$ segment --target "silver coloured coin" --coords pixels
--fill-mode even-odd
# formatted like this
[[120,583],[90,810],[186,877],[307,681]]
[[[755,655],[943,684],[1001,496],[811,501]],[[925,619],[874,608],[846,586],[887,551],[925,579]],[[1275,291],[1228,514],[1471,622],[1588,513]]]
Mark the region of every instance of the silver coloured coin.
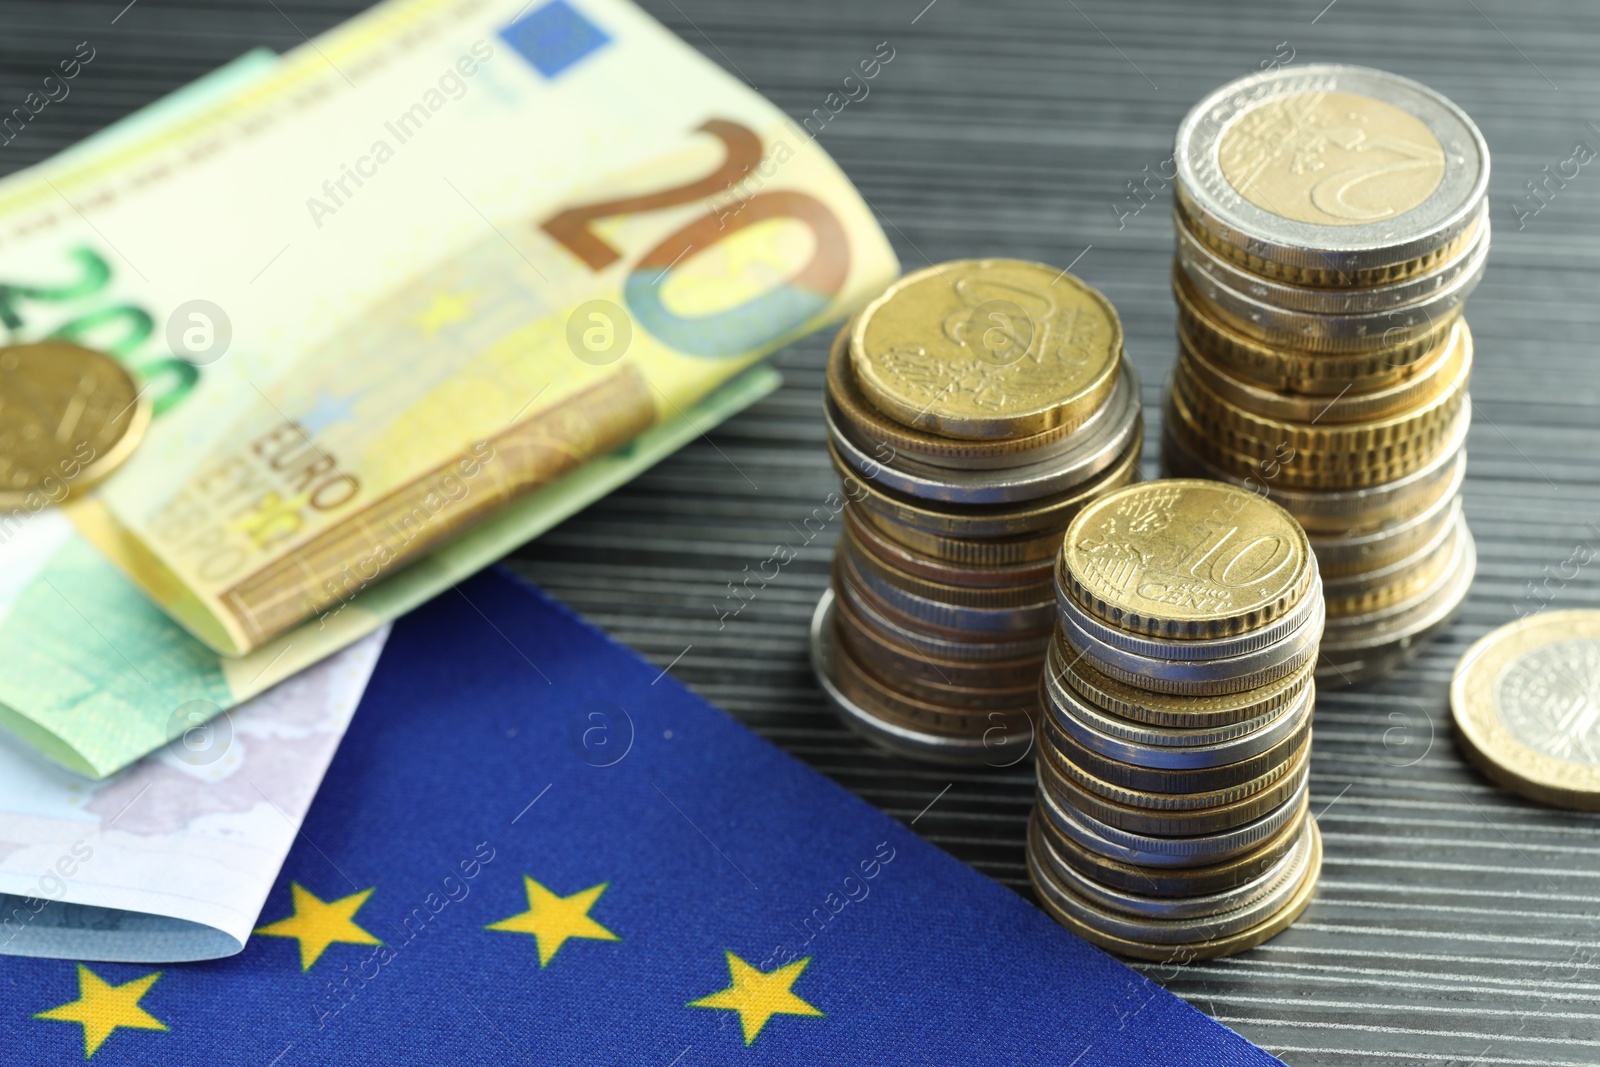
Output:
[[993,743],[989,737],[955,738],[925,733],[887,722],[860,707],[840,690],[834,679],[834,626],[832,618],[833,592],[829,590],[823,593],[813,614],[810,626],[810,655],[813,671],[821,688],[846,725],[857,733],[892,753],[909,758],[950,764],[1007,766],[1018,757]]
[[1453,578],[1464,565],[1469,552],[1475,556],[1475,546],[1468,545],[1471,540],[1464,515],[1458,515],[1455,521],[1446,531],[1446,536],[1438,551],[1446,557],[1446,563],[1436,577],[1425,587],[1405,598],[1376,609],[1358,614],[1336,616],[1329,621],[1336,627],[1335,644],[1339,634],[1350,632],[1354,628],[1378,628],[1415,615],[1420,611],[1425,613],[1442,591],[1452,585]]
[[[1129,700],[1119,698],[1107,701],[1107,693],[1097,689],[1085,691],[1082,671],[1064,661],[1060,643],[1052,641],[1046,653],[1044,683],[1048,693],[1063,692],[1097,716],[1089,721],[1104,732],[1132,743],[1156,747],[1189,747],[1222,743],[1261,728],[1295,704],[1312,684],[1309,674],[1300,684],[1273,696],[1245,718],[1231,718],[1219,725],[1174,725],[1154,719],[1148,714],[1148,703],[1136,709]],[[1170,705],[1171,700],[1161,700],[1160,694],[1134,692],[1141,696]],[[1208,698],[1207,704],[1217,703],[1221,698]]]
[[1318,684],[1330,688],[1351,684],[1385,673],[1415,657],[1428,640],[1450,623],[1463,604],[1474,580],[1477,560],[1475,543],[1464,522],[1460,523],[1459,557],[1453,560],[1437,585],[1402,612],[1373,621],[1373,616],[1359,616],[1338,620],[1329,627],[1329,636],[1321,647],[1315,674]]
[[1298,836],[1291,850],[1254,879],[1230,890],[1190,897],[1155,897],[1129,893],[1104,885],[1086,876],[1062,858],[1055,844],[1040,825],[1030,836],[1030,848],[1042,851],[1043,866],[1053,883],[1104,911],[1126,916],[1170,922],[1176,920],[1209,918],[1234,912],[1269,897],[1286,882],[1293,882],[1303,875],[1312,850],[1308,823]]
[[1052,639],[1050,634],[1015,639],[979,642],[968,638],[935,636],[898,623],[884,615],[858,587],[851,584],[847,573],[837,589],[852,610],[881,634],[891,635],[930,659],[980,664],[1025,659],[1041,656]]
[[1384,524],[1374,529],[1355,530],[1343,536],[1329,535],[1309,536],[1313,551],[1317,555],[1325,587],[1340,576],[1363,573],[1401,556],[1410,555],[1417,546],[1431,540],[1441,528],[1454,522],[1461,506],[1459,489],[1464,475],[1465,463],[1455,463],[1452,468],[1458,475],[1436,500],[1416,515]]
[[1392,339],[1426,331],[1458,310],[1482,279],[1489,247],[1486,242],[1477,247],[1476,257],[1466,270],[1411,303],[1376,310],[1323,313],[1282,307],[1252,293],[1260,284],[1244,290],[1205,270],[1205,264],[1194,252],[1192,246],[1179,245],[1177,259],[1194,289],[1230,317],[1239,330],[1265,343],[1304,351],[1335,353],[1379,349],[1392,343]]
[[880,462],[844,432],[829,400],[825,399],[824,412],[830,437],[840,457],[858,472],[904,494],[925,500],[965,504],[1013,503],[1061,494],[1092,479],[1114,463],[1141,428],[1141,405],[1139,379],[1130,360],[1122,358],[1120,374],[1109,398],[1083,425],[1043,450],[1015,454],[1007,467],[939,467],[902,453]]
[[857,565],[850,545],[844,542],[839,549],[840,568],[846,579],[906,615],[943,630],[992,634],[1036,633],[1049,627],[1054,618],[1054,602],[1049,600],[1017,607],[977,608],[947,604],[900,589],[869,569]]
[[1465,276],[1482,276],[1489,251],[1491,227],[1485,200],[1471,240],[1457,255],[1433,270],[1386,284],[1346,289],[1329,289],[1271,281],[1251,272],[1210,250],[1190,232],[1180,213],[1173,213],[1180,261],[1202,292],[1199,279],[1210,280],[1266,307],[1289,313],[1338,316],[1361,315],[1392,311],[1431,300],[1441,292],[1463,282]]
[[1458,494],[1449,500],[1444,522],[1438,523],[1433,535],[1406,555],[1391,562],[1367,571],[1325,580],[1323,585],[1325,598],[1333,602],[1375,591],[1403,579],[1407,572],[1423,564],[1435,553],[1449,548],[1448,542],[1460,520],[1461,498]]
[[1276,644],[1233,657],[1201,661],[1182,661],[1139,655],[1102,642],[1078,628],[1072,616],[1062,615],[1060,621],[1063,635],[1076,651],[1082,653],[1098,669],[1116,680],[1166,693],[1185,695],[1207,695],[1220,692],[1239,692],[1266,684],[1291,673],[1314,655],[1323,629],[1323,602],[1320,587],[1313,587],[1314,604],[1298,629],[1281,638]]
[[[1084,747],[1108,759],[1139,766],[1162,769],[1199,769],[1239,762],[1265,751],[1296,732],[1311,717],[1315,690],[1308,686],[1294,703],[1253,720],[1231,726],[1198,731],[1144,726],[1110,719],[1060,683],[1046,671],[1047,707],[1060,728]],[[1189,734],[1201,734],[1200,743],[1183,744]],[[1210,735],[1232,733],[1218,740]]]
[[[1473,121],[1448,99],[1415,81],[1368,68],[1327,64],[1311,64],[1256,74],[1221,87],[1197,103],[1179,126],[1175,144],[1176,190],[1186,213],[1218,239],[1260,260],[1311,270],[1369,271],[1422,259],[1451,243],[1471,225],[1487,192],[1490,166],[1487,145]],[[1300,222],[1247,200],[1225,174],[1218,150],[1229,129],[1264,108],[1287,108],[1291,99],[1313,100],[1318,94],[1350,94],[1372,98],[1417,118],[1432,134],[1443,154],[1443,173],[1436,187],[1419,203],[1397,214],[1346,224]],[[1316,130],[1303,130],[1307,137],[1283,138],[1264,150],[1274,152],[1316,151]],[[1368,174],[1351,175],[1356,181],[1385,177],[1381,165]]]
[[1251,822],[1216,834],[1179,837],[1163,837],[1134,833],[1113,827],[1072,806],[1056,795],[1055,780],[1049,776],[1041,777],[1038,795],[1040,810],[1062,834],[1089,851],[1129,864],[1158,867],[1186,867],[1212,864],[1243,854],[1287,825],[1306,801],[1309,778],[1308,774],[1289,798],[1280,806]]

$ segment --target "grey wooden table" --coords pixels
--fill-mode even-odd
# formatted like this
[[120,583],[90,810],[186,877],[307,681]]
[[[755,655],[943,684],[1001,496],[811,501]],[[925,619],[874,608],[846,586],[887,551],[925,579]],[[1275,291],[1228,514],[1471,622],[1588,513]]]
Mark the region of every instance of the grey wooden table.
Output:
[[[1134,214],[1126,192],[1169,155],[1175,124],[1202,92],[1275,58],[1372,64],[1418,78],[1451,96],[1480,122],[1493,152],[1494,251],[1488,276],[1468,306],[1478,350],[1466,509],[1481,551],[1477,584],[1460,620],[1409,669],[1376,683],[1319,697],[1311,789],[1328,848],[1318,899],[1294,929],[1242,957],[1152,973],[1180,995],[1293,1064],[1600,1064],[1600,821],[1524,803],[1492,787],[1462,762],[1453,738],[1446,688],[1456,658],[1476,636],[1549,598],[1564,606],[1600,606],[1600,563],[1566,567],[1577,545],[1600,550],[1596,458],[1600,453],[1600,161],[1585,167],[1530,215],[1524,184],[1567,159],[1578,140],[1600,150],[1600,8],[1570,0],[1498,0],[1223,2],[1059,0],[752,3],[748,0],[645,0],[656,17],[798,118],[819,106],[852,66],[886,40],[895,54],[864,98],[831,119],[820,138],[872,204],[906,266],[988,253],[1068,264],[1116,302],[1145,385],[1148,472],[1154,469],[1159,393],[1173,357],[1173,310],[1166,283],[1172,246],[1166,194]],[[759,732],[992,877],[1027,894],[1022,841],[1032,782],[1027,769],[954,772],[887,758],[846,732],[828,711],[807,670],[805,631],[838,531],[818,535],[738,617],[719,624],[717,605],[747,564],[754,570],[832,490],[819,407],[825,339],[816,336],[776,357],[787,383],[778,393],[515,556],[514,565]],[[0,170],[35,161],[256,44],[285,50],[363,7],[359,0],[136,1],[0,0],[0,103],[26,95],[40,70],[88,38],[98,53],[71,95],[0,151]]]

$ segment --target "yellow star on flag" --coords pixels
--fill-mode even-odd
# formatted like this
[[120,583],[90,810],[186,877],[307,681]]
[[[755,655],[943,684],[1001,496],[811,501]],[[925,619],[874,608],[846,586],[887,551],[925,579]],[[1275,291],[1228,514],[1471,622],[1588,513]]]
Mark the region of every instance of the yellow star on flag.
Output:
[[774,1014],[783,1014],[817,1017],[824,1017],[824,1013],[791,991],[791,987],[812,960],[808,957],[769,972],[762,972],[730,951],[726,955],[732,983],[728,988],[691,1002],[687,1006],[733,1010],[739,1013],[747,1046],[751,1044]]
[[575,938],[615,941],[621,939],[587,914],[610,883],[603,883],[564,897],[557,895],[530,877],[524,875],[529,910],[486,926],[490,930],[530,934],[536,938],[542,968],[547,965],[566,941]]
[[354,922],[354,916],[374,891],[374,887],[328,903],[323,901],[297,883],[290,883],[295,913],[291,916],[257,929],[256,934],[297,939],[303,971],[308,970],[332,943],[376,945],[383,943]]
[[467,320],[471,315],[470,292],[456,293],[442,293],[436,293],[428,308],[411,320],[421,329],[425,338],[433,338],[443,327]]
[[166,1025],[139,1006],[139,1001],[162,974],[156,972],[117,986],[108,984],[80,963],[77,968],[80,996],[77,1000],[37,1014],[33,1018],[78,1023],[83,1027],[86,1059],[91,1058],[112,1033],[119,1028],[167,1031]]

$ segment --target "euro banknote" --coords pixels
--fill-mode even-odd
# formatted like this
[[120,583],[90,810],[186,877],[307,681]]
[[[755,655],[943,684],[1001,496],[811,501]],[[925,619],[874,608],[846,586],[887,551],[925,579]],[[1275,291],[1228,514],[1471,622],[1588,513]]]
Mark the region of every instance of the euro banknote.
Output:
[[0,955],[167,963],[232,956],[243,947],[358,704],[387,635],[383,628],[225,714],[192,725],[162,750],[107,780],[90,783],[18,746],[0,745]]
[[[621,0],[396,0],[290,56],[260,84],[103,172],[60,186],[64,198],[93,209],[89,221],[53,208],[0,268],[45,267],[49,252],[105,234],[130,268],[139,306],[181,315],[172,332],[204,349],[198,375],[164,376],[153,403],[168,411],[125,469],[72,513],[83,533],[192,633],[226,656],[245,653],[325,612],[523,495],[683,410],[771,350],[856,306],[891,277],[895,261],[870,211],[826,154],[771,105]],[[218,357],[217,314],[199,298],[227,313],[230,349]]]
[[613,488],[774,386],[759,356],[856,306],[898,268],[865,204],[804,131],[622,0],[528,5],[405,1],[381,6],[283,60],[246,89],[101,151],[0,184],[0,304],[11,339],[63,335],[114,352],[143,379],[158,413],[146,443],[106,487],[66,508],[77,528],[0,516],[8,563],[0,583],[0,723],[80,774],[105,775],[171,739],[175,709],[199,699],[229,708],[362,636]]

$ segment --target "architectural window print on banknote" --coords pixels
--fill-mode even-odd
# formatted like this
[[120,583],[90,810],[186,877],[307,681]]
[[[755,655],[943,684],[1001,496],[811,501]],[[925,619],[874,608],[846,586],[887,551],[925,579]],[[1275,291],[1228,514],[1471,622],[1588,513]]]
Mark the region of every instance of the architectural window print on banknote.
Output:
[[[52,534],[1,595],[0,638],[0,723],[80,773],[104,775],[164,743],[172,709],[196,697],[226,708],[301,670],[552,525],[771,387],[772,377],[743,377],[763,355],[861,304],[899,269],[871,212],[812,137],[623,0],[543,3],[402,0],[287,55],[249,81],[99,153],[0,183],[0,279],[8,280],[13,340],[56,333],[117,355],[147,386],[155,416],[143,443],[114,479],[70,509],[76,533]],[[190,360],[164,351],[162,322],[202,298],[226,314],[232,337],[222,358]],[[626,319],[630,342],[618,359],[577,359],[567,337],[572,311],[602,301]],[[375,177],[361,177],[361,155],[408,101],[429,113]],[[177,260],[153,218],[179,218],[197,233],[226,225],[237,238]],[[45,178],[119,240],[113,250],[45,185]],[[261,210],[242,217],[221,190],[258,189]],[[336,216],[307,212],[306,192],[334,186]],[[533,166],[504,144],[541,144]],[[71,682],[40,689],[41,672]],[[93,617],[111,646],[83,627]]]

